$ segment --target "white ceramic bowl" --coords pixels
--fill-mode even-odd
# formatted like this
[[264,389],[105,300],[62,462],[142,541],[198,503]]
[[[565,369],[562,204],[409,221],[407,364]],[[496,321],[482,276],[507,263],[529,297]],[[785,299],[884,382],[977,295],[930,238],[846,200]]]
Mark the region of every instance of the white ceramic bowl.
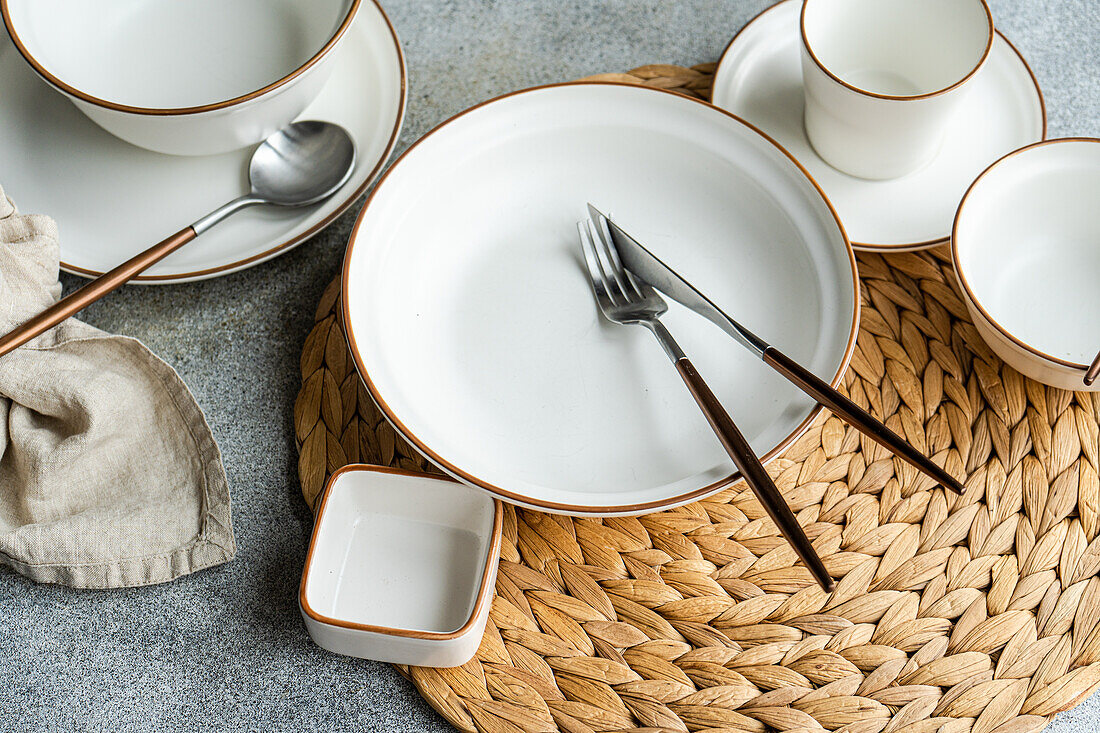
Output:
[[[360,214],[345,257],[343,294],[344,322],[358,370],[386,416],[413,445],[454,477],[524,506],[574,515],[637,514],[676,506],[719,491],[740,476],[662,350],[645,329],[615,325],[600,316],[582,260],[576,227],[589,202],[613,215],[620,224],[733,316],[836,386],[855,347],[859,305],[854,256],[835,213],[816,185],[784,150],[747,123],[713,106],[670,92],[622,84],[576,83],[520,91],[473,108],[434,129],[392,166]],[[806,429],[821,407],[704,319],[673,302],[664,321],[764,461],[774,458]]]
[[374,466],[354,465],[342,468],[331,476],[320,501],[299,592],[300,610],[311,637],[320,646],[332,652],[400,664],[437,667],[459,666],[473,657],[481,641],[493,595],[501,541],[503,506],[487,495],[447,479]]
[[100,126],[129,143],[159,152],[187,155],[218,154],[256,143],[295,119],[317,95],[327,79],[335,53],[363,0],[191,0],[184,2],[149,0],[0,0],[0,11],[14,44],[37,73]]
[[[952,251],[957,277],[975,326],[994,351],[1006,362],[1025,375],[1049,385],[1070,390],[1087,390],[1081,378],[1100,346],[1100,190],[1100,139],[1072,138],[1040,142],[1006,155],[977,178],[961,201],[953,228]],[[1100,390],[1100,382],[1090,388]]]

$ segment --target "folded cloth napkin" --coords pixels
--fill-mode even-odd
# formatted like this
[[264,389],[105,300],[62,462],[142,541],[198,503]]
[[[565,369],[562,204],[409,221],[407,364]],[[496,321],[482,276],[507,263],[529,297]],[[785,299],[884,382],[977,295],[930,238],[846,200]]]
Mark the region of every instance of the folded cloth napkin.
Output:
[[[235,553],[228,486],[218,447],[197,404],[175,371],[134,339],[110,335],[72,318],[0,359],[0,561],[33,580],[87,588],[125,587],[159,583],[230,560]],[[19,214],[0,188],[0,332],[6,332],[52,304],[61,294],[57,227],[49,217]]]

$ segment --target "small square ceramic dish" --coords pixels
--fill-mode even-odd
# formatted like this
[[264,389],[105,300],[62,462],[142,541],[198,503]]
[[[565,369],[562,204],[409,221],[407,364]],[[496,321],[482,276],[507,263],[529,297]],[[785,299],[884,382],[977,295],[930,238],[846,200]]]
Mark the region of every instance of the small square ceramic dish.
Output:
[[308,631],[317,645],[336,653],[400,664],[437,667],[457,667],[472,658],[479,646],[487,620],[497,572],[503,514],[502,505],[487,494],[443,478],[373,466],[355,465],[341,468],[330,479],[321,498],[300,587],[299,604]]

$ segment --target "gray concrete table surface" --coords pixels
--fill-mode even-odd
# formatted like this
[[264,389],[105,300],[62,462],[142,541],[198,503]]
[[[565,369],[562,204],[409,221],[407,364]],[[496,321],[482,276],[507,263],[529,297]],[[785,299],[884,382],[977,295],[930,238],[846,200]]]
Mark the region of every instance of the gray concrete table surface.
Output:
[[[98,593],[35,585],[6,570],[0,572],[0,730],[114,730],[118,731],[279,730],[446,731],[450,727],[387,665],[330,655],[311,644],[299,616],[295,594],[312,522],[297,481],[292,406],[299,387],[298,357],[320,292],[338,271],[355,210],[311,241],[284,256],[244,272],[201,283],[161,287],[129,287],[87,310],[83,319],[106,330],[137,337],[177,369],[199,399],[222,450],[231,485],[238,554],[232,563],[160,586]],[[386,8],[404,44],[409,70],[408,112],[398,153],[443,119],[477,102],[514,89],[657,62],[692,64],[715,60],[734,33],[771,0],[596,0],[389,0]],[[1044,89],[1052,136],[1100,135],[1100,8],[1098,0],[991,0],[996,23],[1029,60]],[[1049,726],[1056,733],[1100,730],[1100,694]],[[82,281],[65,277],[69,290]]]

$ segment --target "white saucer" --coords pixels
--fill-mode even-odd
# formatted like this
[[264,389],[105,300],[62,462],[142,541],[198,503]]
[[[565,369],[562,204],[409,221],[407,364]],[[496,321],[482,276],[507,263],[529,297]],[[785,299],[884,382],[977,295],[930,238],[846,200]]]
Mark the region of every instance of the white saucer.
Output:
[[[61,265],[64,270],[89,277],[101,273],[248,190],[247,167],[250,149],[209,157],[178,157],[153,153],[125,143],[102,130],[38,78],[19,55],[5,32],[1,34],[0,48],[0,184],[23,212],[48,214],[57,220],[61,231]],[[405,65],[398,39],[383,11],[376,3],[363,3],[326,86],[301,117],[339,122],[357,141],[358,159],[349,183],[323,205],[297,211],[258,207],[240,212],[153,267],[137,280],[150,283],[184,282],[222,275],[263,262],[310,238],[356,201],[378,174],[397,141],[406,105]]]
[[787,149],[813,176],[838,211],[855,248],[878,251],[900,251],[921,249],[947,242],[957,206],[970,183],[987,167],[1008,152],[1046,138],[1046,115],[1041,90],[1027,63],[1003,35],[997,34],[987,65],[980,71],[947,134],[940,155],[924,168],[900,179],[875,182],[846,175],[826,164],[811,147],[803,130],[803,95],[799,42],[799,0],[784,0],[757,16],[733,38],[723,55],[714,79],[713,103],[753,123]]

